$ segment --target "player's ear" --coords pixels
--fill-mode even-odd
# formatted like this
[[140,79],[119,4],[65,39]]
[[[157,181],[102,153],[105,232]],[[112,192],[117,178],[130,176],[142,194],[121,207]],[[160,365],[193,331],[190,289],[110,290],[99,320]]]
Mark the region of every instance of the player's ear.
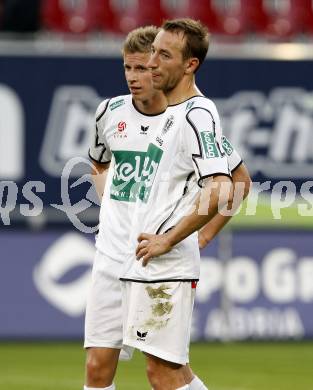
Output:
[[185,73],[186,74],[190,74],[194,73],[197,68],[198,68],[199,64],[199,59],[195,57],[193,57],[186,60]]

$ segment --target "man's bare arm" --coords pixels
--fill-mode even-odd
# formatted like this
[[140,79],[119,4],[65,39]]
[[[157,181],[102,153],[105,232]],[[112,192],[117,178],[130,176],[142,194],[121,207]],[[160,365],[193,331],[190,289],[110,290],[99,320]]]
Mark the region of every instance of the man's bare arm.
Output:
[[[251,184],[251,179],[248,171],[245,165],[242,163],[232,172],[232,176],[234,189],[234,197],[228,202],[227,209],[232,211],[233,215],[242,202],[247,196],[250,190]],[[212,240],[230,220],[233,216],[224,215],[221,213],[219,213],[211,219],[207,224],[200,229],[198,238],[199,246],[201,249],[208,245]]]
[[232,197],[232,182],[229,177],[219,175],[204,181],[204,186],[193,207],[193,212],[183,218],[175,227],[165,234],[157,235],[142,233],[138,238],[139,244],[136,251],[137,260],[143,258],[143,266],[145,266],[152,257],[156,257],[168,252],[177,244],[194,232],[198,230],[212,219],[217,213],[219,208],[225,207]]
[[100,201],[102,200],[106,179],[108,171],[110,164],[110,162],[103,164],[98,163],[94,161],[92,161],[93,169],[92,167],[92,172],[91,172],[96,191],[98,195]]

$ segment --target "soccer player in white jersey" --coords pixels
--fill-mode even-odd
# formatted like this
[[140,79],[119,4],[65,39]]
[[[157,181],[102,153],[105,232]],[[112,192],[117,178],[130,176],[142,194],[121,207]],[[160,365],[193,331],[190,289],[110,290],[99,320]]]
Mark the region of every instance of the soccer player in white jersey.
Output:
[[[114,389],[113,381],[120,352],[126,358],[131,356],[131,350],[122,345],[122,321],[121,294],[119,278],[124,260],[129,251],[128,246],[131,221],[135,205],[135,193],[142,169],[146,150],[149,143],[149,139],[155,132],[167,106],[167,101],[161,91],[153,91],[151,73],[145,64],[149,59],[151,45],[157,33],[157,29],[152,26],[135,30],[127,37],[124,46],[124,65],[127,82],[132,95],[121,96],[102,102],[96,112],[95,141],[89,151],[95,168],[94,177],[99,196],[102,200],[99,234],[97,238],[97,252],[93,268],[92,284],[88,299],[86,317],[85,346],[87,350],[86,373],[86,389]],[[233,151],[229,144],[224,144],[228,151],[230,163],[234,171],[234,175],[238,181],[249,181],[249,177],[237,153]],[[205,246],[216,233],[226,222],[228,218],[220,216],[213,226],[206,225],[198,245]],[[195,377],[187,364],[184,368],[184,374],[190,384],[190,389],[199,390],[207,389],[196,376]],[[107,184],[103,195],[104,185],[103,175],[98,175],[97,172],[108,173]]]
[[200,256],[198,246],[197,231],[215,218],[219,209],[225,207],[230,200],[232,183],[228,159],[224,151],[219,117],[214,103],[200,94],[195,84],[194,74],[205,58],[209,42],[208,30],[198,22],[188,19],[165,22],[152,45],[152,53],[148,65],[152,70],[153,87],[164,92],[169,106],[155,134],[151,135],[138,188],[136,212],[132,219],[131,244],[134,252],[128,257],[123,270],[122,280],[124,320],[123,325],[123,344],[141,350],[147,355],[147,372],[150,383],[154,390],[191,389],[183,368],[188,362],[191,319],[196,285],[199,278]]

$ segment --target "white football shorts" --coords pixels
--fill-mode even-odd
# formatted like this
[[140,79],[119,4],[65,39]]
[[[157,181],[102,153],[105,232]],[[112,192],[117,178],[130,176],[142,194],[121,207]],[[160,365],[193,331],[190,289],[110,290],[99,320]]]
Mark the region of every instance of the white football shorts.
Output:
[[124,326],[123,337],[123,344],[132,347],[165,360],[184,365],[189,362],[189,350],[191,323],[195,294],[196,283],[188,281],[170,281],[153,283],[147,282],[122,281],[123,307],[124,316],[123,321]]
[[85,320],[85,335],[84,348],[95,347],[101,347],[121,349],[120,360],[130,360],[134,349],[123,345],[123,323],[122,302],[121,283],[119,279],[123,263],[116,261],[97,250],[93,266],[91,281],[87,298],[87,302]]

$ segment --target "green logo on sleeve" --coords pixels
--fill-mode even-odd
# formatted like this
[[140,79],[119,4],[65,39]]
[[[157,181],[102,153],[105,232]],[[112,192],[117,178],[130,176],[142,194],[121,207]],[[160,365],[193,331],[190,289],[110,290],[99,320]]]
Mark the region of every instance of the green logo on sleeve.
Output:
[[219,153],[218,150],[213,133],[208,131],[203,131],[205,132],[200,132],[201,140],[204,149],[205,157],[208,158],[215,158],[219,157]]
[[234,150],[232,145],[228,139],[224,136],[222,138],[222,146],[226,154],[229,156],[233,153],[233,149]]
[[114,102],[109,105],[110,110],[112,111],[117,108],[120,107],[120,106],[125,104],[125,100],[123,99],[119,99],[121,100],[118,100]]

